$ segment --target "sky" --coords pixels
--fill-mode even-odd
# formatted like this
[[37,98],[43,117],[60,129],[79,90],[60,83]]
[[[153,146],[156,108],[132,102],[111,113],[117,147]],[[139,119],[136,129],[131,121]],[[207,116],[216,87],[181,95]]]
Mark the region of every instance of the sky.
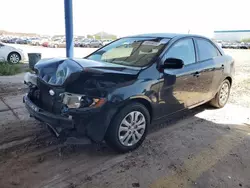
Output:
[[[103,31],[120,36],[145,33],[188,33],[199,34],[212,37],[214,30],[250,30],[249,12],[250,0],[158,0],[73,0],[74,35],[81,35],[92,34]],[[65,33],[64,10],[64,0],[0,0],[0,30],[6,30],[16,32],[32,32],[42,34],[48,34],[52,35]]]

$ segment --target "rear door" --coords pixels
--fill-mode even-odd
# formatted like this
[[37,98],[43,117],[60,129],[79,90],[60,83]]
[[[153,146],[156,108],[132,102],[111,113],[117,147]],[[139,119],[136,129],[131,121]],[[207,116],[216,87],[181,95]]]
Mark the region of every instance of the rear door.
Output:
[[211,99],[214,95],[216,92],[218,87],[222,80],[223,71],[224,67],[224,60],[220,52],[217,48],[212,42],[207,39],[203,38],[197,38],[199,37],[195,38],[196,49],[198,57],[198,63],[201,68],[199,71],[199,84],[197,88],[196,89],[201,95],[200,102]]
[[8,51],[5,46],[4,44],[0,43],[0,63],[1,61],[5,61],[8,59],[6,59]]

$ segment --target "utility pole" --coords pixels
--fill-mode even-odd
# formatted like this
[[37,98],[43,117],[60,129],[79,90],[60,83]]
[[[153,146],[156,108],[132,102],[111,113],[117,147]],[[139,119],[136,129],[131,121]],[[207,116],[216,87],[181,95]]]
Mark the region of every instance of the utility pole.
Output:
[[66,56],[69,58],[73,58],[74,43],[73,36],[73,15],[72,0],[64,0],[64,4],[65,18],[65,24],[66,42]]

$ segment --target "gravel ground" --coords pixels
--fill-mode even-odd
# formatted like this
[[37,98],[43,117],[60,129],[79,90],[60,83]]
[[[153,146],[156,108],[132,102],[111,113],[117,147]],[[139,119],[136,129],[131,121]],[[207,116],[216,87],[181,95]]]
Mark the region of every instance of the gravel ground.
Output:
[[[250,55],[249,50],[227,50],[226,52],[233,56],[236,62],[236,73],[230,98],[229,103],[225,108],[218,110],[211,109],[207,106],[202,106],[179,115],[160,124],[152,126],[150,133],[142,146],[137,151],[121,155],[116,154],[104,144],[87,146],[67,146],[56,139],[45,129],[43,125],[29,118],[20,102],[24,88],[19,81],[21,76],[10,83],[8,77],[1,79],[0,83],[1,89],[0,113],[6,113],[0,117],[0,142],[0,188],[35,188],[39,187],[54,188],[63,188],[122,187],[167,187],[231,187],[250,187],[250,181],[249,177],[250,171],[250,126]],[[5,103],[9,104],[15,115],[14,119],[6,120],[9,111],[5,111]],[[22,88],[18,90],[14,88]]]
[[250,51],[248,50],[228,50],[225,52],[232,56],[235,60],[235,76],[233,86],[231,91],[231,95],[229,99],[229,103],[231,103],[239,105],[246,107],[250,107]]

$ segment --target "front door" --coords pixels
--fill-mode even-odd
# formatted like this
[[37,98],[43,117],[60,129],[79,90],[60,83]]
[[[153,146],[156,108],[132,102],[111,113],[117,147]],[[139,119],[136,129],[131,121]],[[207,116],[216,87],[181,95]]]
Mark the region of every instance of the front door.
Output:
[[199,101],[200,94],[196,92],[197,85],[199,81],[198,78],[199,65],[196,63],[196,59],[194,42],[192,38],[186,38],[176,41],[170,48],[166,53],[163,59],[163,63],[167,58],[175,58],[182,59],[184,63],[184,67],[180,69],[165,69],[163,73],[161,73],[161,80],[162,82],[159,93],[160,112],[159,116],[164,116],[176,112],[193,105]]

